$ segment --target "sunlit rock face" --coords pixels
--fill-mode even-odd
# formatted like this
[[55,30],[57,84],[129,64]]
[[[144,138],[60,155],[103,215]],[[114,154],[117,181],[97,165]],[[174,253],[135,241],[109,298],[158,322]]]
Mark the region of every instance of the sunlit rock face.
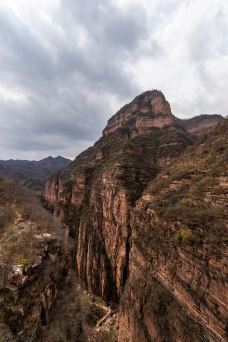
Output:
[[175,121],[174,117],[171,112],[171,109],[169,104],[166,100],[164,96],[160,91],[155,90],[146,92],[138,96],[129,104],[125,106],[118,112],[109,120],[107,125],[103,132],[104,136],[111,134],[121,128],[125,128],[129,130],[130,135],[136,135],[146,133],[149,129],[153,127],[157,127],[162,128],[171,124]]
[[[225,202],[223,185],[227,182],[223,161],[227,130],[226,123],[203,142],[197,142],[198,137],[194,133],[203,130],[202,126],[194,131],[183,127],[172,114],[169,104],[162,93],[156,90],[144,93],[125,106],[110,119],[101,139],[90,148],[78,156],[70,166],[49,180],[44,193],[44,197],[55,216],[66,223],[75,239],[75,262],[79,278],[90,291],[108,300],[120,303],[119,322],[119,341],[205,341],[224,340],[226,326],[225,297],[226,292],[224,273],[225,257],[224,242],[216,236],[216,221],[223,233],[225,229],[219,203],[224,207]],[[210,233],[207,227],[204,217],[209,221]]]

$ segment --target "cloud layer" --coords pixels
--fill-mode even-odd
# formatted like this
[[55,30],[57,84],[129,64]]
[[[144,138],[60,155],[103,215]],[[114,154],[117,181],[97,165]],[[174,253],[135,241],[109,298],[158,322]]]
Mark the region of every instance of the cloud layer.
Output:
[[109,117],[125,103],[142,91],[155,88],[161,89],[171,104],[173,113],[183,118],[202,113],[216,113],[227,114],[228,64],[228,3],[223,0],[170,0],[166,1],[152,0],[48,0],[0,0],[0,123],[1,127],[0,144],[0,159],[15,158],[37,159],[50,155],[61,155],[72,157],[94,142],[99,136]]

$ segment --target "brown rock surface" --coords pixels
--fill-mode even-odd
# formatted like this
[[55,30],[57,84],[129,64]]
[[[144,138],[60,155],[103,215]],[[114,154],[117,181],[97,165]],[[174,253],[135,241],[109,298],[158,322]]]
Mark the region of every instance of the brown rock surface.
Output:
[[224,273],[226,266],[224,238],[225,230],[225,217],[222,212],[226,198],[224,184],[227,184],[227,176],[224,163],[227,138],[227,122],[206,139],[192,146],[195,139],[185,128],[180,126],[172,114],[168,103],[161,92],[153,91],[138,96],[110,119],[101,139],[91,148],[79,155],[68,168],[49,180],[44,193],[44,197],[56,216],[69,225],[71,233],[75,240],[77,272],[82,283],[92,292],[108,300],[120,302],[119,327],[119,341],[208,341],[224,341],[226,334],[226,282]]
[[107,125],[103,132],[104,136],[106,136],[113,133],[117,130],[123,127],[128,126],[130,127],[130,134],[135,135],[145,133],[152,127],[157,127],[161,128],[170,125],[174,123],[175,119],[171,113],[171,109],[169,104],[166,100],[164,96],[160,91],[155,90],[146,92],[138,96],[129,104],[125,106],[118,112],[109,120]]
[[[69,168],[70,172],[69,177],[71,183],[65,180],[66,175],[62,173],[59,177],[53,177],[47,184],[44,196],[54,211],[55,215],[69,225],[76,239],[76,260],[79,276],[90,290],[107,299],[115,299],[120,298],[127,277],[128,269],[129,238],[131,233],[129,222],[131,208],[135,201],[139,197],[149,180],[157,174],[161,167],[166,165],[186,147],[192,141],[187,137],[183,137],[181,131],[170,129],[162,131],[155,127],[152,133],[141,140],[141,135],[135,137],[130,140],[123,134],[119,133],[113,136],[103,138],[94,146],[94,150],[84,161],[84,155],[77,157],[74,163]],[[97,153],[102,150],[103,159],[96,159]],[[165,142],[160,145],[161,140]]]
[[174,163],[151,182],[138,202],[131,216],[132,239],[133,241],[129,259],[130,263],[129,272],[130,276],[122,298],[119,320],[120,331],[119,332],[119,341],[147,341],[152,337],[158,340],[179,341],[225,341],[227,337],[227,326],[228,290],[227,277],[228,273],[227,254],[227,248],[228,214],[224,209],[227,204],[227,164],[225,164],[227,153],[227,121],[204,142],[193,148],[189,149]]

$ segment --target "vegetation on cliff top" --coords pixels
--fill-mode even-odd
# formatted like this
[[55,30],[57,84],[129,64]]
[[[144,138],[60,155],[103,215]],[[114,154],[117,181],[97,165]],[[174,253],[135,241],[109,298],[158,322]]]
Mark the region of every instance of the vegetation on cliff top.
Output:
[[228,148],[227,144],[228,132],[228,122],[224,121],[215,131],[195,145],[190,147],[167,168],[156,177],[149,185],[144,194],[151,196],[152,200],[147,204],[149,208],[154,209],[157,218],[148,223],[144,230],[136,235],[136,244],[140,246],[140,240],[142,244],[141,248],[150,241],[151,249],[167,252],[176,245],[190,245],[206,243],[211,246],[211,253],[220,254],[221,249],[228,241],[227,222],[228,218],[227,213],[224,209],[227,198],[227,184],[225,180],[227,175],[227,166]]

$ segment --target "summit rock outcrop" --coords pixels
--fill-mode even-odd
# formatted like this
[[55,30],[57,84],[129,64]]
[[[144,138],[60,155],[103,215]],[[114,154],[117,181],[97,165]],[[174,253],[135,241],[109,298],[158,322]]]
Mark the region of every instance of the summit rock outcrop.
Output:
[[165,98],[162,92],[156,90],[146,92],[136,97],[132,102],[125,106],[121,109],[109,120],[107,125],[103,132],[103,135],[106,136],[112,133],[121,128],[128,129],[130,136],[134,136],[140,134],[146,133],[150,129],[154,127],[162,128],[172,124],[176,121],[172,114],[170,106],[168,102]]

